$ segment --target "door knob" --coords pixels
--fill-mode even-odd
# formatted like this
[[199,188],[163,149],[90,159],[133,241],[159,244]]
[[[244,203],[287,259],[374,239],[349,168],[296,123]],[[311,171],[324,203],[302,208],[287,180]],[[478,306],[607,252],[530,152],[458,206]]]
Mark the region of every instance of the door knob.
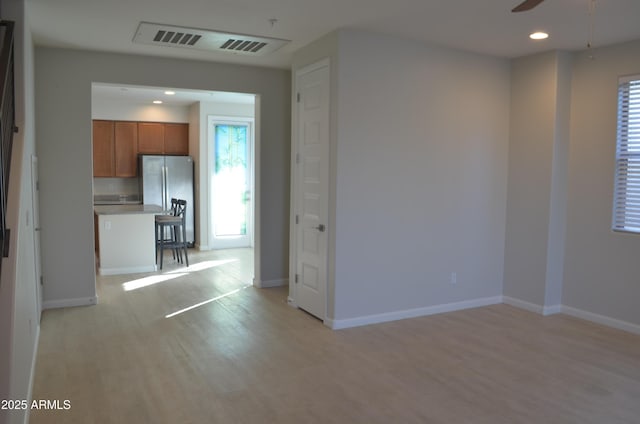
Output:
[[323,224],[321,224],[316,227],[313,227],[316,229],[321,232],[324,232],[325,230],[325,225]]

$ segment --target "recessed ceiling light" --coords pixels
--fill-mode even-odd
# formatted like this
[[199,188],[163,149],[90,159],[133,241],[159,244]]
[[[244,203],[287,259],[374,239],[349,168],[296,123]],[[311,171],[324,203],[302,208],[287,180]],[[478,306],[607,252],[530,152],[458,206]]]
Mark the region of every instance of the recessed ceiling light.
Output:
[[535,32],[531,34],[528,37],[534,40],[541,40],[545,39],[549,37],[549,34],[544,32]]
[[156,104],[161,104],[164,103],[160,100],[154,100],[153,103]]
[[174,95],[176,94],[175,91],[168,90],[163,93],[166,95]]

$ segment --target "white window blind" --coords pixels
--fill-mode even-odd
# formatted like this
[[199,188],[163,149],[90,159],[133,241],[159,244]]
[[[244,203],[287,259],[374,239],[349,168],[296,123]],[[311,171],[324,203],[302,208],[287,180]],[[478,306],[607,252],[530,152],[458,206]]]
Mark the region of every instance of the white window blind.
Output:
[[640,75],[633,79],[627,79],[619,83],[618,98],[617,144],[616,155],[616,172],[613,217],[613,230],[640,233]]

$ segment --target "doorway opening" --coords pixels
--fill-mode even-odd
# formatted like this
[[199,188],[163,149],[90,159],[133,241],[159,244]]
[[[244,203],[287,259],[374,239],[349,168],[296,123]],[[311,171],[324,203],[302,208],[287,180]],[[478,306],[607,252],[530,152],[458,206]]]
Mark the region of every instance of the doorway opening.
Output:
[[[122,140],[118,139],[119,134],[111,133],[101,151],[93,142],[94,171],[93,186],[94,204],[115,204],[148,203],[140,183],[141,178],[138,160],[138,154],[155,155],[187,155],[193,158],[194,168],[193,172],[195,249],[202,251],[242,246],[243,252],[249,251],[254,260],[249,262],[251,276],[243,275],[250,284],[259,281],[259,226],[258,199],[252,194],[260,189],[255,170],[259,165],[259,118],[260,96],[256,94],[188,89],[173,87],[159,87],[93,82],[92,87],[92,121],[108,121],[115,125],[147,126],[160,129],[153,140],[160,146],[157,151],[149,151],[151,144],[140,142],[140,131],[132,131],[133,138],[127,151],[118,150]],[[213,243],[211,226],[212,206],[211,154],[216,151],[210,149],[210,117],[224,117],[228,126],[219,129],[221,139],[225,128],[247,136],[246,143],[227,143],[227,147],[239,147],[233,153],[239,153],[243,147],[248,150],[239,157],[247,163],[243,183],[246,187],[242,198],[233,205],[232,212],[227,212],[227,216],[235,217],[240,204],[244,204],[246,211],[242,218],[227,222],[221,228],[228,238],[230,232],[245,233],[249,241],[242,244],[217,245]],[[180,144],[183,148],[176,154],[173,144],[167,144],[169,130],[179,127],[188,126],[187,142]],[[96,172],[97,157],[108,164],[108,172]],[[97,247],[100,228],[96,227],[95,238]],[[234,168],[230,174],[237,175],[239,170]],[[96,260],[99,261],[100,252],[96,252]],[[126,162],[128,167],[117,166]],[[242,261],[244,267],[248,261]],[[188,150],[183,149],[188,144]],[[239,180],[233,179],[234,184]]]

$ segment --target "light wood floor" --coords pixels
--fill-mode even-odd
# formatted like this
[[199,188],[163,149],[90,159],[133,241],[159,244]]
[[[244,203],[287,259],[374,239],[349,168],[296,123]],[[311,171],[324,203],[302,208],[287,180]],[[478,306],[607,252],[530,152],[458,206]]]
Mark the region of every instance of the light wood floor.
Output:
[[[286,305],[286,288],[262,289],[247,288],[251,257],[240,249],[209,254],[194,253],[190,259],[196,264],[188,274],[174,264],[158,274],[99,278],[99,305],[44,312],[34,386],[33,399],[70,399],[70,411],[31,411],[31,423],[415,423],[563,423],[640,423],[640,340],[638,336],[561,315],[544,317],[504,305],[494,306],[332,332],[313,317]],[[140,277],[157,275],[174,278],[158,282]]]

